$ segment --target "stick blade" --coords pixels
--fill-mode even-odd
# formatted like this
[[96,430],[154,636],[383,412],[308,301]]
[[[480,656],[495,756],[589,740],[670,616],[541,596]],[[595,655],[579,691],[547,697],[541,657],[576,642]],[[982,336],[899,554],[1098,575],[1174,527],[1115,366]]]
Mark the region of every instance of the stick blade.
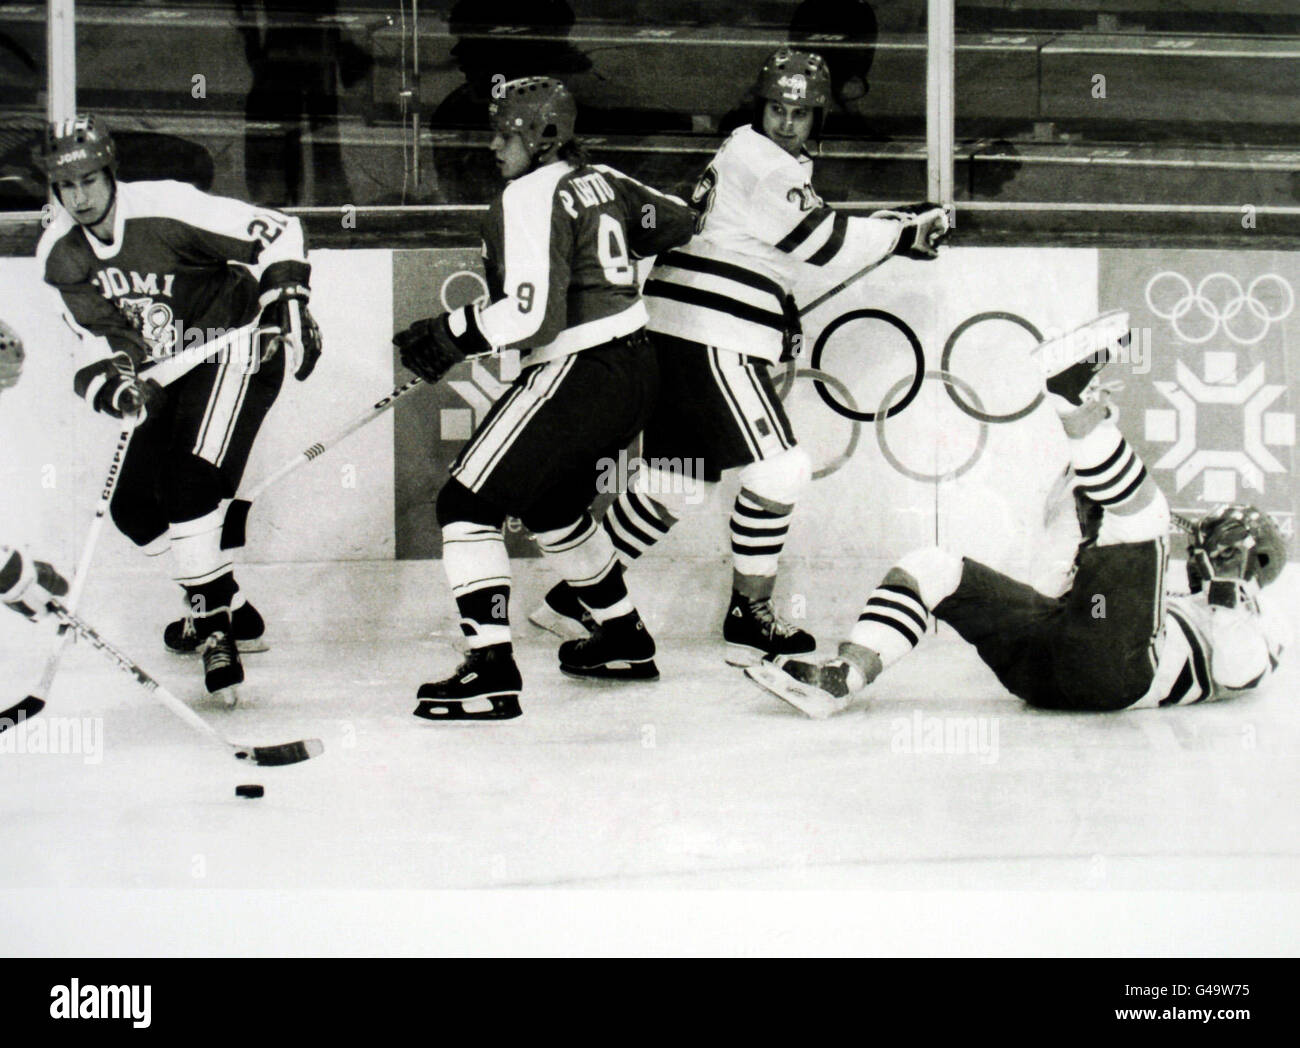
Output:
[[222,526],[221,541],[221,550],[241,548],[246,544],[246,525],[251,506],[251,502],[245,499],[235,498],[228,504]]
[[11,707],[0,712],[0,734],[29,718],[36,716],[45,708],[46,701],[35,695],[30,695]]
[[307,739],[284,744],[260,747],[246,747],[236,748],[235,757],[241,760],[249,760],[260,766],[282,766],[303,762],[318,756],[324,752],[323,742],[318,739]]

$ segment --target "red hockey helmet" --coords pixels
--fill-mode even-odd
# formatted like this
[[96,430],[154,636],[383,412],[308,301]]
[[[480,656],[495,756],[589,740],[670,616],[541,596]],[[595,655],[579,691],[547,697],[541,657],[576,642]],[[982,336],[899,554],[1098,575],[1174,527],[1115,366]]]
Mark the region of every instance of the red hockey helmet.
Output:
[[783,47],[769,55],[760,71],[755,91],[758,97],[769,100],[809,106],[823,111],[831,105],[832,85],[829,67],[825,59],[816,53]]
[[82,114],[70,120],[54,121],[48,124],[35,156],[36,164],[51,181],[82,177],[100,169],[106,169],[115,176],[117,160],[115,145],[107,127],[92,115]]
[[1221,506],[1195,523],[1188,541],[1188,573],[1193,592],[1198,592],[1205,580],[1201,578],[1203,561],[1199,554],[1204,554],[1214,571],[1255,581],[1263,588],[1279,576],[1287,560],[1285,539],[1271,517],[1256,507],[1238,504]]
[[575,100],[563,83],[553,78],[535,76],[512,80],[503,85],[501,97],[492,101],[489,107],[489,115],[493,129],[503,134],[518,133],[529,153],[534,156],[549,147],[562,145],[574,139],[577,111]]

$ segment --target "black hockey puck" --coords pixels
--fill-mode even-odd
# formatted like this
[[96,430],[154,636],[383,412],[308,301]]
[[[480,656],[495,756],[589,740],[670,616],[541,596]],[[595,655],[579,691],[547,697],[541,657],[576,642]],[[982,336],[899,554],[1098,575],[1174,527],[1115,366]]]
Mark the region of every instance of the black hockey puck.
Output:
[[256,798],[260,798],[264,796],[264,786],[257,784],[237,785],[235,792],[237,797]]

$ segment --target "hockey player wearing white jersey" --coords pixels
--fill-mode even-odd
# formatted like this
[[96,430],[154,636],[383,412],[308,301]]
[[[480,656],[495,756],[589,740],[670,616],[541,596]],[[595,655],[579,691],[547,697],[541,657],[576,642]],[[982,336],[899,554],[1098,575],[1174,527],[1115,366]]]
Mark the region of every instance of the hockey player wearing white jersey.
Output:
[[1189,527],[1188,572],[1191,594],[1167,593],[1165,573],[1170,512],[1164,496],[1110,416],[1105,393],[1087,391],[1099,363],[1081,361],[1048,378],[1047,387],[1068,436],[1082,535],[1070,588],[1060,597],[1051,597],[971,559],[940,548],[917,549],[901,558],[873,591],[837,657],[823,660],[781,656],[745,670],[756,683],[814,718],[823,718],[847,708],[858,693],[917,646],[933,616],[953,626],[1012,693],[1035,707],[1081,712],[1182,705],[1224,698],[1255,687],[1276,668],[1289,632],[1260,590],[1278,577],[1286,561],[1285,544],[1274,522],[1257,508],[1225,505]]
[[690,207],[606,166],[589,163],[574,135],[576,104],[562,82],[538,76],[509,81],[491,108],[494,154],[507,185],[485,216],[483,243],[490,300],[417,322],[393,337],[405,365],[431,383],[468,355],[508,348],[521,350],[522,371],[477,427],[451,467],[435,506],[443,541],[443,561],[470,651],[453,676],[421,685],[415,715],[429,719],[502,719],[518,716],[522,681],[514,659],[508,612],[512,576],[501,529],[507,515],[519,517],[560,572],[595,627],[590,637],[565,642],[558,650],[562,672],[584,678],[655,679],[655,646],[631,600],[608,536],[591,518],[599,460],[616,456],[645,425],[659,384],[655,353],[644,333],[646,311],[635,276],[634,259],[669,250],[690,238],[695,219]]
[[[36,154],[60,205],[36,252],[44,279],[61,294],[68,321],[89,349],[104,354],[76,371],[73,387],[96,411],[137,422],[111,505],[111,516],[121,532],[149,553],[171,552],[174,577],[185,593],[188,615],[163,631],[168,648],[183,652],[202,651],[207,689],[231,701],[244,674],[235,641],[254,642],[263,634],[262,618],[240,595],[229,554],[221,550],[222,501],[234,496],[260,425],[281,390],[287,354],[293,356],[298,381],[308,378],[320,353],[320,336],[307,308],[310,272],[299,220],[237,200],[209,195],[181,182],[124,182],[117,179],[115,146],[106,127],[91,115],[50,124]],[[257,318],[256,355],[252,369],[239,353],[201,364],[164,389],[149,378],[149,369],[169,354],[250,324]]]
[[[826,62],[816,54],[784,48],[769,56],[759,73],[755,121],[732,132],[710,162],[692,194],[698,217],[697,234],[688,244],[660,255],[644,289],[650,319],[648,328],[658,350],[661,385],[656,411],[646,428],[641,456],[646,462],[704,463],[704,478],[716,481],[724,470],[739,468],[741,486],[732,511],[733,590],[723,629],[728,662],[743,666],[771,653],[812,652],[815,639],[778,617],[771,601],[778,564],[796,502],[811,476],[810,459],[797,441],[769,374],[771,367],[796,355],[802,338],[792,289],[799,278],[813,272],[829,282],[894,254],[930,259],[947,226],[943,209],[928,204],[868,217],[848,217],[825,205],[812,186],[813,162],[805,147],[817,134],[830,102],[831,81]],[[666,535],[685,508],[687,485],[660,469],[643,468],[607,512],[603,523],[621,557],[629,563]],[[562,585],[552,590],[532,621],[557,632],[581,629],[580,613]]]

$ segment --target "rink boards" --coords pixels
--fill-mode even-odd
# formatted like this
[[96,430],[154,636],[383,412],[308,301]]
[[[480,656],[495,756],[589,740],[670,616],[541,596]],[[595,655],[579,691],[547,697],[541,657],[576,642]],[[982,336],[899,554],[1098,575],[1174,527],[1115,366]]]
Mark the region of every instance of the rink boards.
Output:
[[[1221,501],[1253,501],[1277,515],[1290,537],[1297,497],[1294,473],[1295,296],[1300,260],[1294,253],[1066,248],[951,248],[932,264],[894,259],[806,316],[801,368],[816,368],[831,378],[797,377],[785,398],[798,435],[823,473],[801,503],[786,550],[811,580],[834,564],[872,570],[913,546],[941,542],[1043,583],[1069,545],[1069,507],[1050,500],[1066,460],[1059,425],[1040,400],[1038,369],[1030,351],[1036,343],[1109,309],[1128,309],[1136,332],[1130,359],[1106,372],[1125,386],[1116,395],[1126,427],[1176,508],[1193,514]],[[267,493],[253,509],[246,559],[262,563],[437,557],[440,548],[432,507],[447,464],[519,366],[511,356],[488,364],[462,364],[438,387],[408,396],[391,412]],[[405,379],[388,340],[393,329],[483,293],[477,250],[315,251],[312,307],[325,338],[325,355],[307,384],[288,383],[256,447],[244,482],[250,487],[284,459],[326,435]],[[6,535],[33,543],[63,564],[74,561],[117,431],[114,421],[89,414],[70,394],[72,371],[89,353],[60,321],[57,297],[41,284],[32,259],[0,259],[0,315],[25,338],[28,360],[22,382],[0,398]],[[724,482],[717,491],[699,490],[700,512],[655,552],[664,579],[709,589],[728,572],[727,511],[734,488]],[[102,546],[107,566],[138,564],[124,540],[116,535]],[[807,302],[845,275],[840,271],[799,291]],[[526,535],[513,535],[514,552],[531,553]]]

